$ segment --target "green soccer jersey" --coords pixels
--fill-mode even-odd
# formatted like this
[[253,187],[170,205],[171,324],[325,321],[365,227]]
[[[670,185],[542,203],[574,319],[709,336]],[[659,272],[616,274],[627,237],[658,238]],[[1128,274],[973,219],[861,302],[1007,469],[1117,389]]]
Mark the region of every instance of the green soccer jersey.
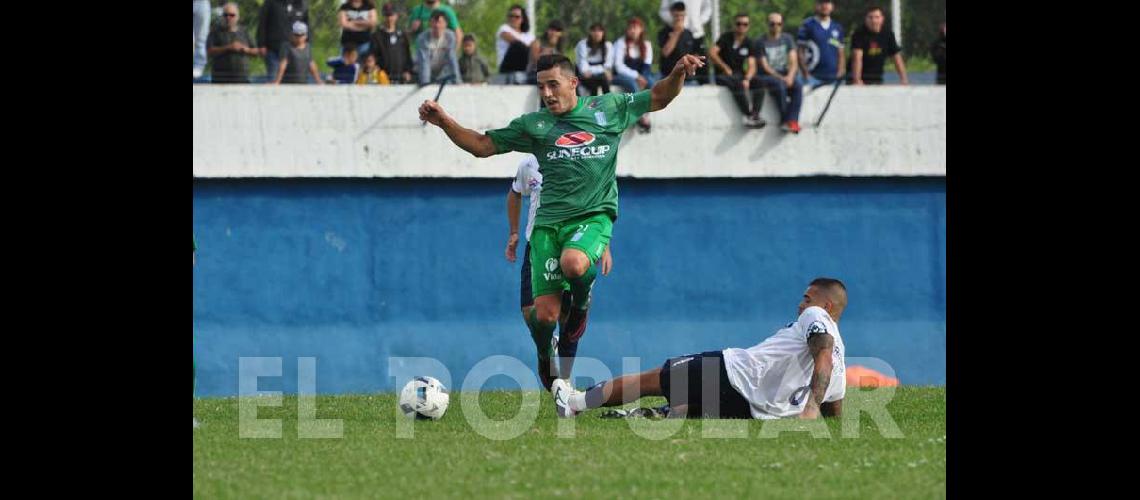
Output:
[[547,108],[513,119],[507,127],[485,132],[495,144],[497,154],[513,151],[532,153],[537,157],[543,180],[539,206],[535,218],[535,225],[554,224],[585,214],[601,212],[616,220],[618,213],[618,192],[616,180],[616,161],[622,133],[649,110],[651,98],[649,89],[641,92],[580,97],[574,109],[560,116],[553,115]]

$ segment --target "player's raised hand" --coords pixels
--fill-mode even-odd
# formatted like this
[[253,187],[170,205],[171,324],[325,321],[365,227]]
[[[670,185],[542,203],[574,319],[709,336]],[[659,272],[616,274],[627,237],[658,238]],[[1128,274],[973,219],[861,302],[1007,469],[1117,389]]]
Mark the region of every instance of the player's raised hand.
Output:
[[423,102],[419,109],[419,116],[420,120],[439,126],[443,120],[447,116],[441,105],[430,99]]
[[517,260],[516,253],[517,246],[519,238],[517,233],[513,233],[509,235],[509,236],[505,252],[506,259],[510,262],[514,262]]
[[705,56],[697,56],[690,54],[686,54],[677,62],[673,70],[673,74],[683,70],[685,76],[695,76],[697,70],[705,66]]

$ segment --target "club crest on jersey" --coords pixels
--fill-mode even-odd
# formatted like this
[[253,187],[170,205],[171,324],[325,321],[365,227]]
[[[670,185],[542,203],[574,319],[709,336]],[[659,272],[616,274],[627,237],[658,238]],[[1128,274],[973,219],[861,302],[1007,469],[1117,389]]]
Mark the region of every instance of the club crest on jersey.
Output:
[[821,333],[828,333],[826,326],[822,322],[818,321],[813,321],[808,328],[808,332],[807,333],[809,336],[814,334]]
[[591,133],[584,131],[567,132],[561,136],[555,141],[555,145],[560,147],[567,148],[589,145],[595,141],[596,137]]

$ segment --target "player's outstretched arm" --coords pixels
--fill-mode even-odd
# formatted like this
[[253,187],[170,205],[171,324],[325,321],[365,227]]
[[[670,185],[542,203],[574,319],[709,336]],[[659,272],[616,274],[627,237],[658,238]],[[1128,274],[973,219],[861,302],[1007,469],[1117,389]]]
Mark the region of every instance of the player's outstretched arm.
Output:
[[461,126],[453,118],[448,115],[438,103],[432,100],[427,100],[419,107],[419,116],[421,120],[437,126],[442,129],[453,143],[477,157],[483,158],[496,154],[496,148],[492,140],[489,136]]
[[651,90],[651,100],[649,112],[658,111],[665,108],[681,91],[687,76],[694,76],[697,70],[705,66],[704,57],[686,54],[676,63],[671,73],[665,78],[657,82]]
[[820,414],[820,407],[823,402],[830,380],[833,367],[832,358],[832,351],[834,347],[834,338],[828,333],[814,333],[808,339],[809,351],[814,361],[814,367],[809,385],[810,389],[807,401],[804,409],[800,416],[801,419],[816,419]]
[[507,198],[507,210],[509,229],[508,239],[505,251],[505,257],[510,262],[515,262],[517,258],[517,254],[516,250],[519,239],[519,223],[521,207],[521,194],[509,188]]

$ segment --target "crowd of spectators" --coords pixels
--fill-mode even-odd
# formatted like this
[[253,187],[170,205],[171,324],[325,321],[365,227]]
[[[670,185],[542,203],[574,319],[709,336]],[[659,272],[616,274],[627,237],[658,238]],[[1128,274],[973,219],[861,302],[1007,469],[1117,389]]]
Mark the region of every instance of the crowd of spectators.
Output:
[[[536,37],[525,7],[513,4],[494,36],[495,58],[493,66],[477,54],[477,35],[464,32],[454,9],[439,0],[424,0],[411,8],[402,23],[400,11],[390,2],[378,8],[374,0],[344,0],[336,15],[341,30],[339,55],[324,62],[329,71],[323,79],[308,40],[310,30],[307,0],[265,0],[260,9],[256,39],[242,25],[238,4],[229,1],[219,9],[223,19],[211,25],[209,0],[194,0],[194,78],[200,79],[208,66],[211,83],[251,83],[254,79],[275,84],[428,84],[446,79],[454,83],[518,85],[535,83],[535,66],[539,57],[573,48],[582,95],[648,89],[685,54],[707,55],[713,73],[688,77],[686,85],[716,84],[729,88],[746,127],[764,127],[760,112],[766,94],[771,94],[779,107],[782,129],[798,133],[798,117],[804,90],[830,84],[883,85],[885,64],[890,59],[902,85],[910,83],[896,34],[886,28],[884,9],[875,6],[865,11],[863,22],[852,31],[848,44],[845,28],[832,18],[835,6],[832,0],[816,0],[814,14],[801,23],[794,37],[784,31],[784,17],[779,13],[768,13],[765,33],[752,38],[752,16],[742,12],[733,17],[732,28],[713,43],[706,45],[706,28],[712,17],[712,0],[662,0],[659,15],[665,23],[654,38],[646,33],[646,23],[639,17],[628,18],[622,35],[611,40],[601,22],[592,24],[584,40],[569,40],[562,20],[552,19]],[[946,27],[944,21],[929,49],[937,68],[937,84],[946,83]],[[264,59],[265,77],[250,75],[252,58]],[[648,132],[648,114],[638,125]],[[654,65],[655,46],[659,54]]]

